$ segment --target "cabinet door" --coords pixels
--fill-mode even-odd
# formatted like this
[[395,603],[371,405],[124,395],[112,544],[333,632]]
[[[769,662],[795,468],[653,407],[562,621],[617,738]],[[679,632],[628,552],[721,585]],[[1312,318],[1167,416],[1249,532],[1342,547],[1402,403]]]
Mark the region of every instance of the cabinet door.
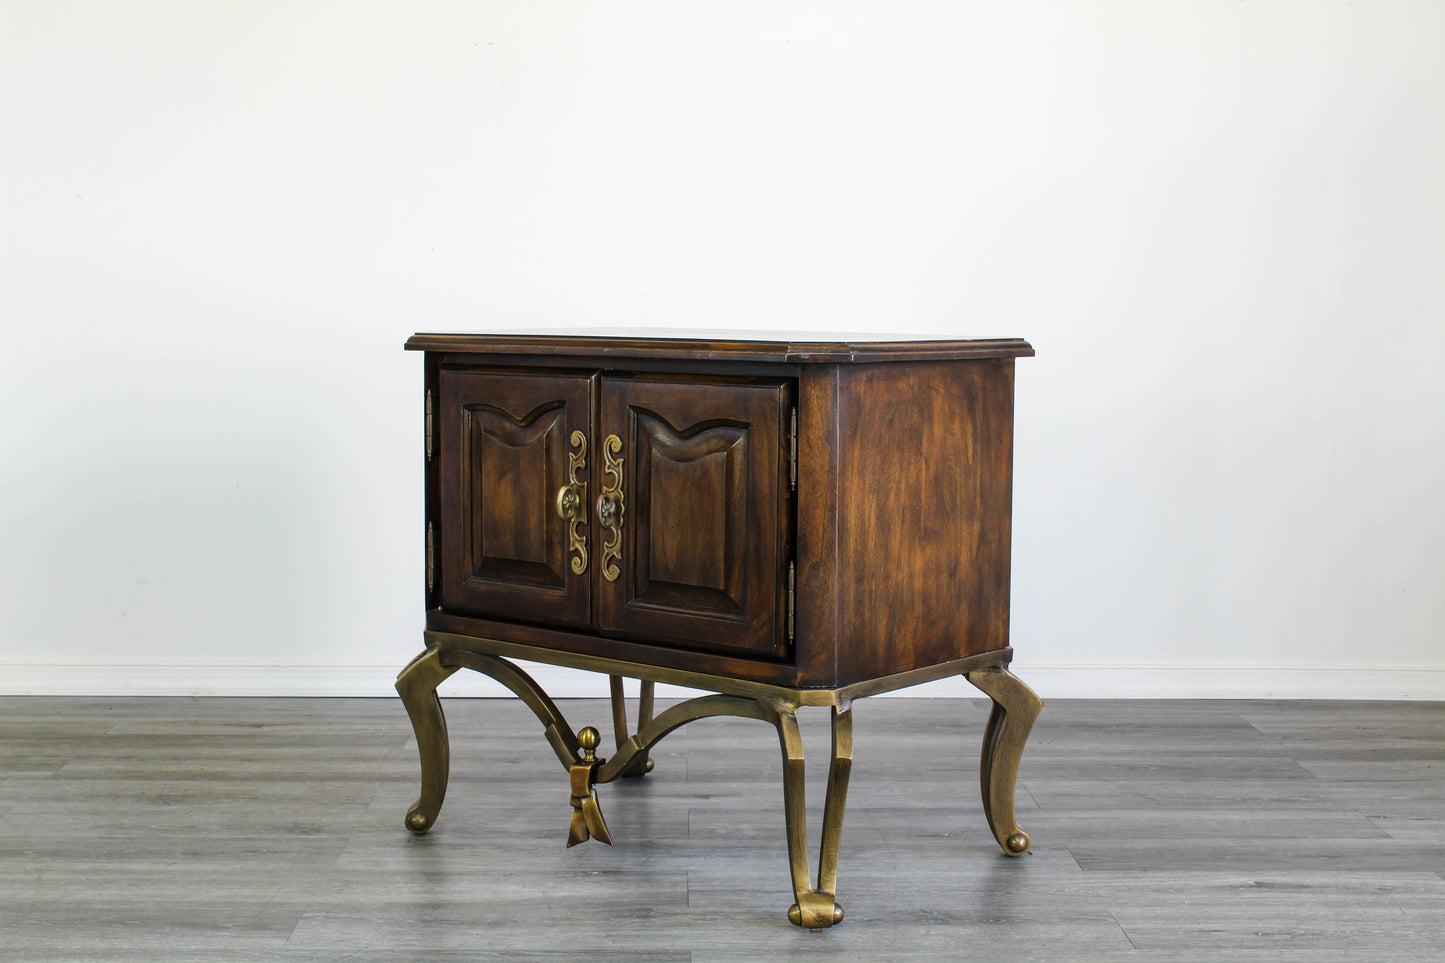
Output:
[[[562,625],[587,625],[590,621],[590,576],[587,538],[590,503],[585,486],[591,469],[589,411],[592,378],[585,375],[442,370],[439,374],[439,509],[435,527],[440,549],[440,595],[442,607],[462,613],[513,618]],[[577,524],[561,517],[561,492],[575,483]]]
[[791,527],[785,421],[791,412],[792,385],[781,381],[674,380],[637,378],[604,378],[602,386],[594,514],[599,622],[601,631],[684,646],[780,657],[786,653],[787,562]]

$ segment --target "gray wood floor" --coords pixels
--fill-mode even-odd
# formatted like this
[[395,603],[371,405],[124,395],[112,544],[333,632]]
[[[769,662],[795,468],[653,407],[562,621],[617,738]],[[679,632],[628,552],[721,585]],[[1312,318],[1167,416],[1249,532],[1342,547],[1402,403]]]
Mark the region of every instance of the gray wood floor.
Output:
[[[524,960],[529,961],[991,960],[1098,961],[1440,961],[1445,948],[1445,703],[1383,703],[1055,701],[1046,706],[1021,769],[1020,821],[1035,839],[1031,856],[1003,858],[987,832],[977,799],[976,754],[987,703],[956,700],[869,700],[857,705],[856,749],[839,884],[847,920],[818,935],[789,926],[778,746],[771,728],[748,720],[701,720],[662,742],[653,775],[598,791],[616,844],[563,848],[570,813],[567,784],[533,717],[515,701],[448,701],[454,769],[448,801],[432,834],[412,838],[400,822],[417,789],[414,743],[399,703],[379,700],[1,698],[0,703],[0,961]],[[821,760],[828,744],[825,711],[801,714],[810,751]],[[563,702],[569,721],[606,728],[605,702]],[[814,838],[823,795],[810,783]]]

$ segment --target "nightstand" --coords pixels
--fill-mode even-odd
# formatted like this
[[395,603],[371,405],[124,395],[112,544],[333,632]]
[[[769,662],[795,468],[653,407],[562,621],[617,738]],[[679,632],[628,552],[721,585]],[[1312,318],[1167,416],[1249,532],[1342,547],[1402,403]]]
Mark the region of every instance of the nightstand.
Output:
[[[597,332],[591,333],[417,334],[406,347],[425,352],[426,647],[396,682],[419,739],[423,792],[404,822],[413,833],[427,832],[442,806],[448,771],[447,735],[436,685],[462,667],[485,673],[515,692],[537,715],[569,781],[570,846],[591,838],[611,842],[594,787],[649,770],[648,750],[674,728],[703,717],[733,714],[775,726],[784,758],[783,788],[796,924],[819,930],[843,919],[835,895],[839,844],[851,761],[853,699],[961,674],[993,700],[980,763],[984,814],[1004,854],[1022,855],[1031,843],[1015,822],[1013,795],[1019,757],[1042,702],[1008,670],[1013,362],[1034,352],[1019,339],[919,340]],[[599,759],[597,730],[574,731],[545,692],[513,660],[587,669],[610,676],[616,752]],[[806,705],[830,708],[833,739],[817,876],[811,874],[805,823],[803,756],[795,712]],[[661,681],[716,693],[680,702],[653,718],[653,686]],[[640,719],[630,728],[623,707],[622,679],[641,679]]]

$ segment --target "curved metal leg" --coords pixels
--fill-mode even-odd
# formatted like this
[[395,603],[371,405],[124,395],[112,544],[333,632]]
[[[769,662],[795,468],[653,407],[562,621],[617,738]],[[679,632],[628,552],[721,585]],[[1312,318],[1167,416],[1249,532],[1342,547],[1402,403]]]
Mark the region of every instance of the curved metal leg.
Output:
[[[818,890],[835,895],[841,833],[852,760],[852,722],[851,705],[832,709],[832,744],[830,768],[825,798],[824,822],[820,849]],[[842,911],[839,906],[835,923],[842,919]]]
[[1030,836],[1016,825],[1014,795],[1020,759],[1032,726],[1042,707],[1042,701],[1030,688],[1004,668],[998,666],[967,673],[965,677],[994,702],[984,736],[980,765],[980,778],[984,812],[997,841],[1007,856],[1020,856],[1027,852],[1031,843]]
[[796,902],[789,908],[789,918],[794,924],[816,930],[836,924],[844,917],[835,897],[840,841],[852,756],[852,715],[849,707],[832,708],[832,752],[824,811],[824,820],[817,883],[813,886],[808,849],[804,777],[806,763],[793,705],[722,695],[692,698],[669,708],[621,745],[616,755],[597,770],[594,782],[603,784],[628,773],[654,744],[676,728],[701,718],[724,715],[759,719],[773,724],[778,732],[784,765],[785,820],[791,873]]
[[628,725],[626,716],[625,695],[623,684],[623,677],[611,674],[609,681],[613,726],[616,748],[621,749],[629,735]]
[[[639,704],[637,729],[640,733],[652,722],[654,710],[655,683],[649,680],[641,680],[639,690]],[[636,775],[642,775],[653,770],[653,761],[649,758],[644,757],[636,771]]]
[[699,719],[723,715],[757,719],[776,724],[774,711],[752,699],[725,695],[713,695],[693,698],[677,704],[666,710],[637,734],[629,738],[619,749],[616,755],[599,767],[595,782],[606,783],[622,776],[654,745],[669,733],[685,724]]
[[[574,734],[554,703],[528,674],[504,659],[469,651],[435,648],[417,657],[399,676],[396,685],[418,736],[422,773],[422,795],[406,816],[406,827],[415,833],[425,833],[436,819],[445,795],[449,761],[446,725],[435,687],[463,666],[496,678],[521,698],[545,725],[547,738],[571,778],[573,817],[569,846],[593,837],[611,843],[592,787],[640,770],[650,748],[674,729],[703,717],[727,715],[758,719],[776,726],[783,755],[786,828],[795,902],[788,911],[790,922],[816,931],[842,921],[844,911],[835,898],[840,839],[852,757],[852,718],[850,706],[832,708],[832,748],[816,887],[812,881],[808,849],[804,779],[804,754],[793,705],[764,698],[712,695],[685,700],[651,719],[652,685],[644,682],[638,732],[619,742],[617,754],[610,760],[598,760],[593,752],[600,737],[591,727]],[[623,713],[618,732],[627,730]],[[613,693],[620,689],[620,679],[614,679]]]
[[[609,679],[615,743],[619,751],[626,744],[629,735],[622,676],[611,675]],[[642,680],[640,686],[637,732],[643,731],[652,720],[655,687],[652,681]],[[633,761],[626,771],[619,774],[623,777],[640,777],[653,769],[653,762],[644,754]]]
[[573,731],[554,702],[531,676],[517,666],[503,658],[461,650],[444,650],[442,660],[452,668],[464,667],[486,674],[504,685],[520,698],[534,713],[545,728],[544,734],[563,767],[570,768],[579,758],[582,752],[577,733]]
[[437,686],[460,668],[470,668],[490,676],[509,688],[528,706],[545,726],[545,736],[564,767],[569,769],[578,762],[581,751],[578,739],[554,703],[527,673],[503,659],[471,652],[436,648],[427,650],[411,662],[399,675],[396,687],[411,720],[417,737],[422,775],[421,795],[405,816],[405,826],[416,835],[427,832],[435,822],[445,797],[449,773],[449,743],[443,710],[436,692]]
[[850,707],[832,707],[832,754],[825,803],[817,885],[813,887],[809,865],[804,779],[805,761],[794,708],[776,705],[774,722],[778,730],[783,757],[786,830],[795,900],[787,914],[792,923],[817,931],[841,922],[845,911],[835,900],[838,857],[852,754],[852,716]]
[[412,723],[417,738],[421,771],[421,795],[405,816],[405,828],[417,834],[428,832],[437,817],[446,793],[449,771],[449,747],[445,718],[436,691],[437,686],[455,672],[456,668],[441,665],[439,650],[429,649],[406,666],[399,675],[395,685]]

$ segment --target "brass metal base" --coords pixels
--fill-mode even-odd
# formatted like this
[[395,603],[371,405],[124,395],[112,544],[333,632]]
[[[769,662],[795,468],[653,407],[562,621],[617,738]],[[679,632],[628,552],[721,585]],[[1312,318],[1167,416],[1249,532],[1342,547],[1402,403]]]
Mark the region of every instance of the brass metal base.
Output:
[[[775,727],[782,752],[786,836],[795,901],[788,911],[790,923],[817,931],[840,923],[844,914],[835,897],[842,826],[852,759],[852,699],[961,672],[995,702],[985,733],[980,770],[985,817],[1004,852],[1015,857],[1027,852],[1031,840],[1014,822],[1014,790],[1020,755],[1042,701],[1005,668],[1011,649],[838,690],[794,690],[691,673],[683,680],[677,670],[650,672],[647,666],[539,650],[533,653],[515,644],[496,643],[496,654],[480,651],[488,642],[467,638],[463,647],[446,644],[450,637],[428,632],[429,647],[402,671],[395,685],[416,731],[421,767],[421,795],[405,816],[405,825],[412,833],[426,833],[434,823],[446,794],[449,762],[448,738],[437,686],[460,668],[469,668],[497,679],[525,702],[544,725],[544,734],[570,779],[572,811],[568,847],[594,838],[612,844],[593,787],[624,777],[640,776],[652,768],[648,751],[674,729],[699,719],[722,715],[756,719]],[[576,733],[534,679],[503,656],[526,657],[610,673],[616,754],[608,760],[595,757],[600,735],[590,726]],[[832,741],[816,880],[810,869],[804,786],[805,759],[795,712],[804,704],[830,706]],[[652,718],[654,680],[644,674],[662,675],[669,681],[726,693],[686,699]],[[625,674],[642,678],[637,731],[629,735],[621,683]]]

